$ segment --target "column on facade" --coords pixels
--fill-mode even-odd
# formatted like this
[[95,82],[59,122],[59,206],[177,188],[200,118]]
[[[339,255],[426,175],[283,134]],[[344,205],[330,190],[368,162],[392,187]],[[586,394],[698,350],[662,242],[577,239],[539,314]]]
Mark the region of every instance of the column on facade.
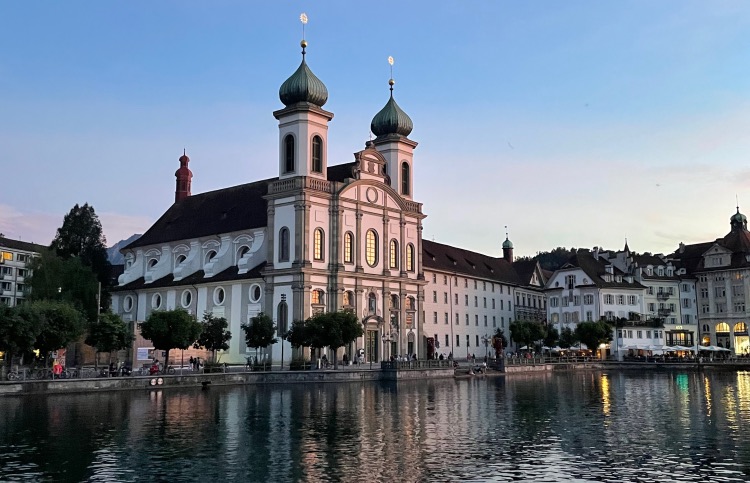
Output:
[[[384,208],[383,219],[383,231],[382,242],[381,244],[383,248],[382,252],[383,256],[383,275],[390,275],[390,243],[389,222],[389,218],[386,213]],[[385,310],[382,312],[385,313]]]
[[267,204],[267,228],[266,232],[267,254],[267,264],[265,270],[273,269],[275,258],[276,239],[275,234],[275,224],[274,222],[275,208],[272,201]]
[[[400,247],[398,255],[400,259],[399,261],[400,275],[403,277],[408,276],[408,268],[406,265],[406,253],[408,242],[405,235],[405,229],[406,223],[402,212],[399,222],[399,233]],[[413,264],[416,260],[412,260]]]
[[356,209],[356,223],[355,230],[356,228],[355,241],[355,270],[358,272],[362,272],[363,270],[361,258],[362,258],[362,245],[365,241],[363,237],[362,230],[362,219],[363,215],[358,202]]

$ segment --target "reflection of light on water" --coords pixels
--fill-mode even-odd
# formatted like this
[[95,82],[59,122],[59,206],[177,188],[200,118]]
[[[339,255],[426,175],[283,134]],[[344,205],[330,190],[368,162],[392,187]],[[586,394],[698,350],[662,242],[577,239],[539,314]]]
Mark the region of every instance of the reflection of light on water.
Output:
[[712,410],[712,405],[711,390],[708,376],[704,375],[704,389],[706,405],[706,415],[710,417]]
[[610,398],[610,382],[607,374],[602,374],[601,381],[601,389],[603,406],[602,410],[604,415],[609,416],[610,414],[611,403]]
[[750,409],[750,372],[743,371],[737,373],[737,400],[738,408],[743,414],[747,414]]
[[676,383],[681,393],[687,393],[689,389],[689,384],[688,375],[686,374],[680,374],[676,376]]

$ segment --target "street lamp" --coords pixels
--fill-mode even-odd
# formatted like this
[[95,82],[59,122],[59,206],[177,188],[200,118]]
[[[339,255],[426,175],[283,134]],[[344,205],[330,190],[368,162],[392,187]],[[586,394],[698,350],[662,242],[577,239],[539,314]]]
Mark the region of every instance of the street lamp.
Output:
[[488,355],[488,346],[491,340],[491,336],[490,338],[487,334],[483,335],[480,340],[482,341],[485,346],[485,362],[487,361]]
[[[389,332],[382,334],[381,338],[383,342],[384,351],[384,353],[386,348],[390,345],[391,341],[393,340],[392,336],[393,335]],[[385,357],[386,362],[388,359],[389,361],[389,357]]]

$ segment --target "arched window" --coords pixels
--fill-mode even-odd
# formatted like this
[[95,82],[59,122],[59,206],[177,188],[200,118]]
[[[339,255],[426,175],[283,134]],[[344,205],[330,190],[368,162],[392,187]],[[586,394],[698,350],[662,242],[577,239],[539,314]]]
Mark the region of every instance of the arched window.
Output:
[[312,291],[311,296],[311,303],[314,305],[322,305],[325,303],[324,300],[324,294],[323,290],[317,289]]
[[346,232],[344,238],[344,263],[353,263],[353,234],[350,232]]
[[407,245],[406,256],[406,267],[408,271],[414,271],[414,247],[411,243]]
[[243,245],[238,249],[237,254],[237,259],[238,261],[250,251],[249,247],[245,245]]
[[279,303],[277,310],[277,332],[281,335],[286,333],[288,329],[288,307],[286,302],[283,301]]
[[368,264],[372,267],[377,266],[378,258],[378,246],[377,233],[371,229],[366,232],[366,260]]
[[415,298],[410,296],[405,299],[406,310],[415,310]]
[[312,138],[312,172],[322,173],[322,139],[317,135]]
[[709,325],[705,324],[702,327],[703,332],[710,332],[710,328]]
[[179,266],[182,263],[186,260],[186,255],[182,254],[181,254],[177,256],[175,260],[175,267]]
[[157,265],[158,261],[159,260],[155,258],[148,260],[148,269],[152,269],[153,268]]
[[399,295],[397,294],[392,294],[390,298],[390,309],[393,310],[397,310],[399,307]]
[[734,332],[737,333],[747,333],[747,327],[745,323],[744,322],[740,322],[734,325]]
[[215,257],[217,254],[218,253],[214,250],[209,250],[206,254],[205,260],[205,264],[207,264],[211,262]]
[[318,228],[314,230],[313,256],[315,260],[323,261],[324,257],[324,233],[322,229]]
[[725,322],[722,322],[716,325],[716,332],[719,333],[729,333],[730,331],[729,325]]
[[398,269],[398,242],[393,238],[390,243],[390,261],[389,265],[391,269]]
[[295,142],[294,137],[289,133],[284,139],[284,159],[285,163],[284,168],[284,172],[286,173],[295,172],[295,155],[294,151],[295,147]]
[[377,310],[377,298],[376,294],[371,292],[368,296],[368,313],[371,315],[375,315]]
[[410,195],[410,168],[408,163],[404,162],[403,161],[401,169],[401,194],[406,195]]
[[279,262],[285,262],[289,261],[290,255],[290,236],[289,231],[287,227],[282,227],[279,232]]

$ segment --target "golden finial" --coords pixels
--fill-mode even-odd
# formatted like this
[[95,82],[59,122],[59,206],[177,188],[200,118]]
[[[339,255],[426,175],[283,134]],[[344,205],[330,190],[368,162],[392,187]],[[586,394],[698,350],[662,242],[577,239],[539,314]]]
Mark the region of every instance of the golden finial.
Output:
[[305,39],[305,26],[308,22],[308,18],[306,14],[307,13],[302,13],[299,18],[302,24],[302,39],[299,45],[303,48],[302,53],[304,58],[305,52],[306,54],[305,50],[307,46],[308,45],[306,40]]
[[389,83],[390,88],[391,92],[393,91],[393,87],[395,83],[395,81],[393,78],[393,70],[394,58],[391,56],[388,57],[388,62],[390,66],[390,73],[391,75],[388,83]]

